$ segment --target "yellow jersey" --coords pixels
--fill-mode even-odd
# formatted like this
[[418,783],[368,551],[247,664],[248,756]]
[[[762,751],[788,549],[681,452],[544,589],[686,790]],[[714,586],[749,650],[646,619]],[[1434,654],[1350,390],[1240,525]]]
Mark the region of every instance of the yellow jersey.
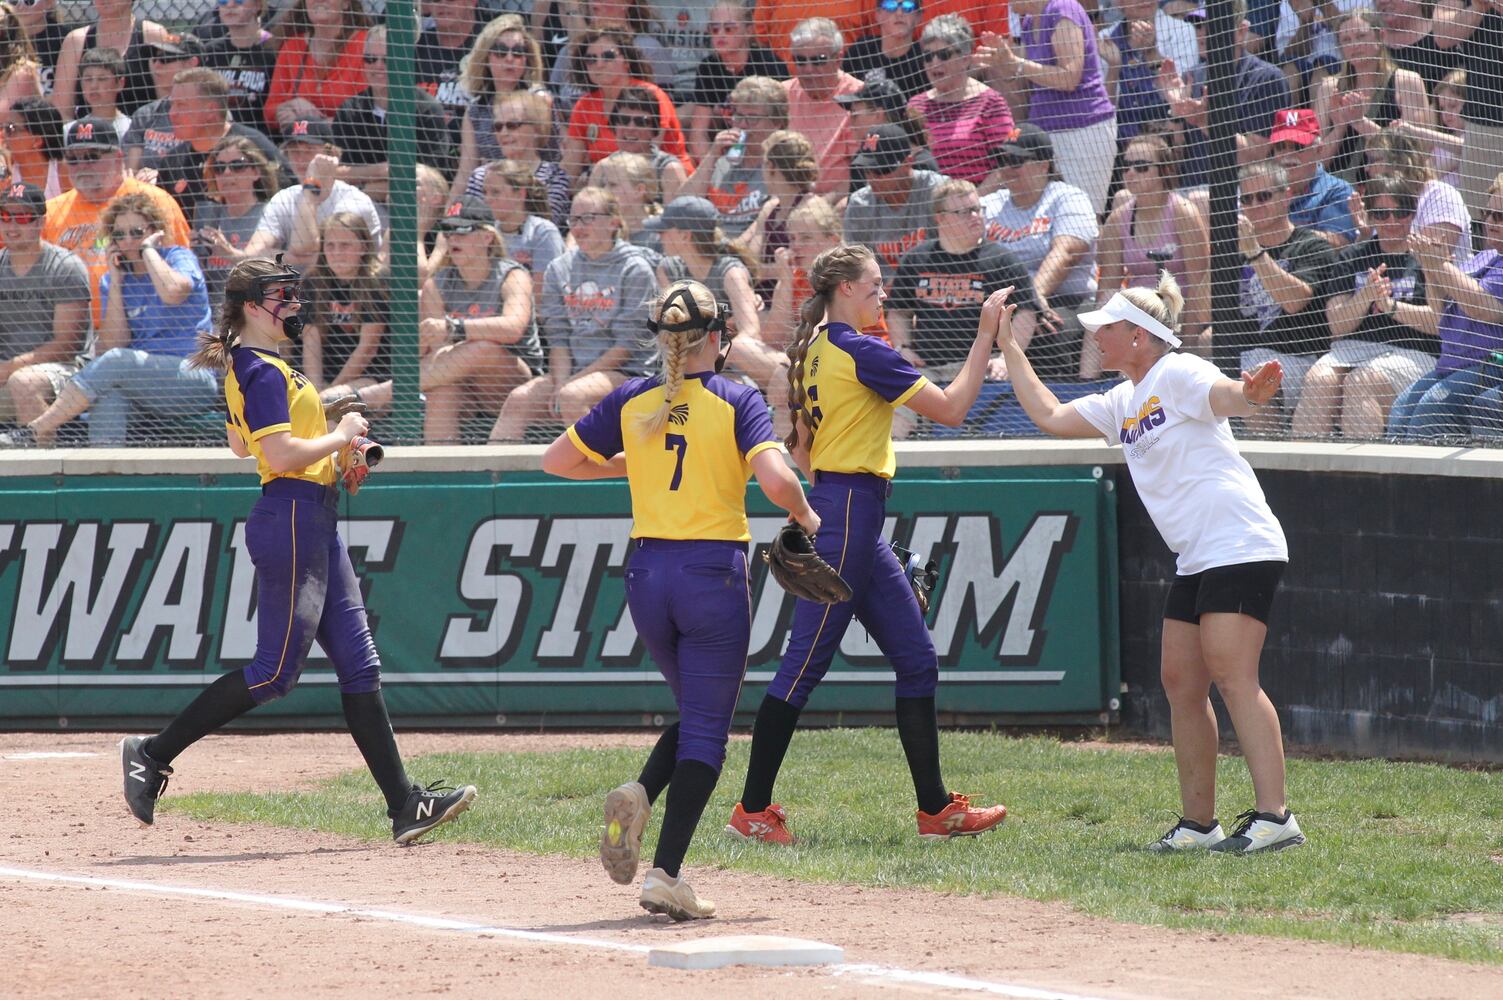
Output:
[[274,473],[267,464],[260,445],[261,438],[285,430],[296,438],[318,438],[327,432],[326,417],[318,392],[303,374],[293,369],[276,353],[248,347],[235,347],[231,353],[231,366],[225,377],[226,419],[228,427],[239,435],[257,461],[262,485],[278,477],[301,479],[327,486],[333,485],[338,478],[333,456],[327,456],[300,471],[282,474]]
[[872,474],[890,479],[896,472],[896,463],[892,440],[893,412],[929,383],[908,361],[881,339],[861,333],[845,323],[830,323],[814,334],[804,359],[805,412],[815,430],[809,464],[814,471]]
[[635,428],[638,417],[656,412],[665,397],[660,377],[631,379],[611,392],[586,415],[566,430],[571,442],[592,460],[602,464],[624,450],[634,519],[632,538],[751,541],[744,503],[751,459],[764,450],[779,447],[765,401],[757,390],[707,371],[686,376],[662,430],[644,438]]

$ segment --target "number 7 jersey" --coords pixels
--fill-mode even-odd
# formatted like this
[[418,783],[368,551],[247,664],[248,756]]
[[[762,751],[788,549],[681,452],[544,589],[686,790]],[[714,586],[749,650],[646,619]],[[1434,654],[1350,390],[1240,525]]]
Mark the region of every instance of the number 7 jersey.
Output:
[[601,464],[624,450],[634,519],[632,538],[751,541],[745,509],[746,484],[751,474],[750,460],[761,451],[779,447],[765,401],[757,390],[709,372],[686,375],[663,428],[645,438],[638,430],[638,420],[652,416],[663,403],[664,393],[661,377],[631,379],[616,388],[567,431],[569,439],[590,459]]

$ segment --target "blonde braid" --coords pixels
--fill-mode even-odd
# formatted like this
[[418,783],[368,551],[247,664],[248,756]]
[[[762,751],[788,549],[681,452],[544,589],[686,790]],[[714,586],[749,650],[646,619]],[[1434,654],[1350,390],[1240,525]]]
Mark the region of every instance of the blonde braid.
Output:
[[[689,279],[675,282],[662,292],[651,311],[659,328],[658,341],[663,382],[663,401],[654,412],[634,415],[635,429],[642,438],[650,437],[662,431],[671,413],[673,401],[681,391],[689,356],[709,335],[708,323],[716,314],[717,306],[711,291],[700,283]],[[692,314],[682,303],[682,292],[690,295],[707,325],[690,329],[667,329],[681,326],[692,321]]]
[[663,429],[670,413],[673,401],[682,387],[685,363],[690,349],[688,333],[680,331],[661,334],[660,344],[663,355],[663,402],[654,412],[635,415],[637,433],[644,438],[651,437]]

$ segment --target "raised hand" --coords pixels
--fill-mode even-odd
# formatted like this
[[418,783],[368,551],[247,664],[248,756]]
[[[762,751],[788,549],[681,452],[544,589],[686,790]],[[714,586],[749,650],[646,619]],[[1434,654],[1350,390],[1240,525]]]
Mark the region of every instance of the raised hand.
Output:
[[1261,365],[1251,373],[1245,371],[1241,374],[1244,398],[1253,406],[1264,406],[1275,396],[1282,382],[1282,365],[1276,360],[1271,360]]

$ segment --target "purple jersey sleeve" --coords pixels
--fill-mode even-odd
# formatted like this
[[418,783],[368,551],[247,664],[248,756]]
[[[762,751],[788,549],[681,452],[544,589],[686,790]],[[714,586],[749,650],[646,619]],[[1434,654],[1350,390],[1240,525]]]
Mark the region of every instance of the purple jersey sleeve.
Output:
[[924,376],[888,344],[873,336],[859,335],[840,344],[852,356],[858,381],[888,402],[894,402],[910,391]]
[[242,372],[236,372],[243,401],[243,420],[247,432],[253,440],[260,429],[291,424],[288,400],[288,385],[286,377],[276,366],[254,359]]
[[622,426],[622,409],[632,395],[631,388],[633,382],[627,382],[613,390],[572,426],[576,439],[604,460],[608,460],[624,450]]
[[749,388],[738,396],[733,404],[735,412],[735,432],[738,448],[743,456],[749,456],[757,446],[769,442],[776,445],[777,439],[774,433],[768,408],[761,394]]

